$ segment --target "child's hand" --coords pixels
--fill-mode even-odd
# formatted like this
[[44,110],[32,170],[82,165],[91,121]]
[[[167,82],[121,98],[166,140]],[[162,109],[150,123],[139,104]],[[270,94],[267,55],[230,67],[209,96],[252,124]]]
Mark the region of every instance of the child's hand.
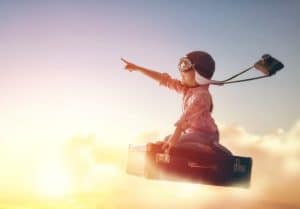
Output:
[[138,70],[138,66],[132,63],[131,63],[128,61],[122,58],[120,59],[125,63],[125,67],[124,68],[129,71],[132,72],[130,71],[134,71]]
[[167,141],[163,143],[162,147],[162,151],[167,152],[168,149],[169,151],[170,143],[171,142]]
[[164,145],[163,143],[162,149],[165,153],[169,153],[170,149],[174,146],[175,143],[174,140],[169,140],[165,142],[164,141]]

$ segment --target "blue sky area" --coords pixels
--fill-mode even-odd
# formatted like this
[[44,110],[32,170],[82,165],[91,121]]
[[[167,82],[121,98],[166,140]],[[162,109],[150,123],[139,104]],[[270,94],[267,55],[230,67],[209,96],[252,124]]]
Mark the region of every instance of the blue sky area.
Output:
[[[285,68],[273,77],[241,84],[234,84],[222,87],[210,87],[215,107],[213,116],[218,124],[236,123],[254,133],[265,133],[279,128],[288,129],[299,119],[299,93],[300,85],[299,81],[300,21],[300,1],[258,1],[105,1],[0,1],[0,107],[1,123],[3,130],[16,125],[16,129],[29,126],[34,129],[36,124],[58,124],[62,127],[72,121],[92,121],[94,127],[107,127],[113,123],[120,127],[127,127],[129,121],[145,130],[158,129],[162,127],[172,127],[174,122],[181,116],[181,97],[137,73],[130,73],[124,70],[119,57],[126,58],[137,64],[168,73],[178,78],[177,63],[180,57],[193,50],[203,50],[209,52],[216,60],[216,71],[213,79],[222,80],[251,65],[265,53],[269,53],[280,60],[285,64]],[[80,123],[75,123],[69,132],[81,131]],[[248,76],[260,74],[254,71]]]

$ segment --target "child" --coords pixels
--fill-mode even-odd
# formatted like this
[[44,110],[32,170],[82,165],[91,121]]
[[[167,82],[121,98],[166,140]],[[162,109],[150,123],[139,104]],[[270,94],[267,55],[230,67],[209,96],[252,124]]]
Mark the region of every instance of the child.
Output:
[[129,71],[139,71],[149,77],[159,82],[159,84],[174,90],[183,95],[183,112],[179,120],[175,124],[176,128],[173,134],[167,137],[163,145],[163,149],[167,152],[174,146],[180,146],[185,144],[194,145],[199,143],[209,145],[218,144],[219,138],[219,132],[214,120],[211,115],[213,108],[212,98],[208,88],[215,69],[215,63],[213,58],[208,53],[201,51],[194,51],[187,54],[187,55],[180,59],[178,66],[181,77],[181,81],[170,77],[167,73],[161,73],[139,66],[122,59],[125,64],[125,68]]

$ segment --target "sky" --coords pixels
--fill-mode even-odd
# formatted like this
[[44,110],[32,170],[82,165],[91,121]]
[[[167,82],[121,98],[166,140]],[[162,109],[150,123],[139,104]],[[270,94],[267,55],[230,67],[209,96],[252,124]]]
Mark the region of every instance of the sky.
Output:
[[[221,137],[226,135],[226,127],[239,127],[249,135],[264,139],[268,136],[289,132],[299,126],[300,112],[298,106],[300,99],[298,93],[300,88],[298,67],[300,46],[299,38],[300,34],[300,5],[299,1],[199,1],[75,1],[4,1],[0,2],[0,123],[1,159],[2,168],[0,184],[17,189],[27,175],[29,179],[37,165],[47,159],[52,159],[61,147],[75,136],[93,136],[103,146],[123,148],[141,138],[143,142],[169,134],[174,129],[173,125],[181,115],[181,96],[138,73],[125,71],[119,58],[123,57],[139,65],[170,74],[173,78],[179,78],[177,67],[178,60],[188,52],[196,50],[208,51],[216,60],[216,70],[213,79],[222,80],[254,64],[263,54],[268,53],[284,63],[285,68],[270,78],[245,83],[209,87],[214,103],[213,117],[221,130]],[[292,162],[299,165],[299,156],[292,157]],[[294,141],[297,149],[299,137],[287,138]],[[260,75],[258,71],[253,70],[248,76]],[[227,143],[225,136],[220,142]],[[23,178],[17,173],[24,173]],[[230,146],[238,146],[232,142]],[[257,152],[250,152],[256,156]]]

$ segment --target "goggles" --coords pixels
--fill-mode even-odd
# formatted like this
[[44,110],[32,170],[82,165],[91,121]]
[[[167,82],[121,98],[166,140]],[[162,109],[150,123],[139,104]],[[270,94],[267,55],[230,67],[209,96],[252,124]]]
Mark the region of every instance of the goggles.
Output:
[[178,68],[180,72],[183,72],[188,71],[193,69],[194,65],[187,57],[182,57],[179,62],[178,64]]
[[[190,59],[186,57],[182,57],[179,62],[178,64],[178,68],[180,72],[186,72],[192,70],[194,70],[194,65],[190,60]],[[202,76],[196,71],[195,78],[196,82],[200,85],[206,85],[215,82]]]

